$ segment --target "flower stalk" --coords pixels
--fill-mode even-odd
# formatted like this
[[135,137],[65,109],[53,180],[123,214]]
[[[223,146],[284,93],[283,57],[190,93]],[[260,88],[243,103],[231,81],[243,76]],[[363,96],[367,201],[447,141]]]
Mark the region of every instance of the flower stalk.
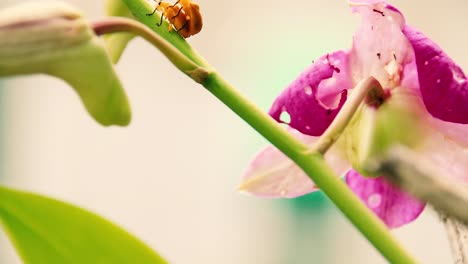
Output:
[[[387,228],[358,198],[340,179],[325,162],[321,153],[311,153],[308,148],[289,133],[279,124],[244,97],[231,85],[216,73],[211,73],[203,85],[221,101],[252,127],[292,160],[309,176],[352,223],[390,263],[417,263],[415,259],[407,252],[391,234]],[[372,84],[376,84],[370,79],[364,83]],[[332,134],[339,133],[337,131]]]
[[202,83],[208,74],[208,70],[198,65],[181,52],[175,47],[163,38],[151,30],[143,24],[129,18],[117,17],[107,17],[106,19],[97,21],[93,23],[93,29],[97,35],[101,35],[122,32],[130,32],[140,36],[149,42],[163,53],[176,67],[198,83]]
[[[308,147],[295,138],[278,123],[243,96],[214,70],[206,70],[207,75],[199,81],[204,87],[246,122],[298,165],[314,181],[353,224],[390,263],[417,263],[415,259],[404,249],[392,235],[384,224],[364,205],[340,179],[325,162],[323,156],[319,153],[310,153]],[[186,59],[179,57],[180,53],[171,51],[166,45],[161,46],[167,51],[166,56],[177,56],[177,58],[168,58],[180,69],[185,69],[193,67],[187,60],[192,61],[202,69],[212,69],[186,42],[183,38],[174,37],[175,32],[169,33],[161,33],[161,37],[165,39],[188,58]],[[147,2],[143,0],[123,0],[135,16],[149,27],[153,27],[155,21],[144,15],[150,11]],[[350,109],[347,117],[343,117],[343,123],[337,124],[331,138],[337,138],[345,126],[346,121],[353,115],[353,110],[358,104],[354,104]],[[371,79],[365,81],[368,86],[375,87],[375,82]],[[324,146],[331,145],[334,141],[329,139]],[[127,29],[136,34],[140,34],[139,30]],[[154,37],[154,35],[145,33],[144,37]],[[124,26],[111,31],[125,30]],[[160,28],[154,30],[159,34]],[[366,97],[360,97],[355,100],[362,99]]]

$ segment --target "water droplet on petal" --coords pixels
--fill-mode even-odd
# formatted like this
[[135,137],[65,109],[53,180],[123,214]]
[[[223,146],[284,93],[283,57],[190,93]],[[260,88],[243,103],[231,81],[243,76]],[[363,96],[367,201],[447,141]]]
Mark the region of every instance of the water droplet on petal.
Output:
[[460,70],[461,69],[455,68],[453,68],[452,71],[452,75],[455,81],[459,83],[460,84],[462,84],[467,81],[465,76],[464,75]]
[[429,61],[425,61],[424,64],[426,67],[429,63]]
[[308,86],[304,88],[305,94],[310,96],[311,94],[312,96],[312,88],[309,86]]
[[382,201],[381,195],[379,194],[373,194],[369,196],[367,200],[367,205],[368,203],[369,208],[375,208],[379,207]]
[[437,79],[436,82],[438,84],[440,84],[441,80],[442,79]]
[[288,124],[291,122],[291,117],[289,113],[287,111],[283,110],[280,116],[281,123],[282,122]]

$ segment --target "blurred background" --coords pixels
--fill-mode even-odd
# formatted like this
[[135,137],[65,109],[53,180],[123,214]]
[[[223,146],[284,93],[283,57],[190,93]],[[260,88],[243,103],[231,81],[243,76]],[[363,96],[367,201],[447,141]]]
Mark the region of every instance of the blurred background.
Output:
[[[190,263],[225,264],[386,263],[383,259],[327,199],[318,193],[292,200],[268,200],[241,195],[236,190],[240,177],[250,158],[267,142],[204,89],[180,73],[156,50],[139,38],[132,42],[116,67],[132,104],[133,118],[130,127],[100,127],[87,113],[73,90],[61,81],[47,76],[31,76],[1,79],[1,162],[0,184],[43,194],[76,204],[105,216],[128,230],[143,240],[173,263]],[[204,28],[200,34],[188,40],[224,76],[253,101],[266,110],[279,92],[304,68],[324,53],[349,47],[359,17],[351,14],[345,0],[309,1],[221,1],[199,0],[204,17]],[[422,30],[442,46],[464,69],[468,69],[466,24],[468,2],[455,0],[406,1],[391,2],[404,12],[408,22]],[[427,210],[417,221],[394,232],[401,242],[424,263],[449,263],[451,257],[445,233],[434,212]],[[103,1],[76,1],[66,1],[79,7],[93,20],[103,16]],[[0,263],[21,263],[4,235],[0,232]],[[18,0],[0,0],[0,7],[15,4]]]

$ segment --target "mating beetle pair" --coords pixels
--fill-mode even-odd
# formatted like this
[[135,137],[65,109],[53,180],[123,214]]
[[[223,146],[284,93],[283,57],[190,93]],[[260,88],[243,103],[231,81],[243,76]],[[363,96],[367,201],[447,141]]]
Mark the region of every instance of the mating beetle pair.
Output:
[[161,12],[161,19],[157,26],[161,26],[165,17],[170,23],[168,31],[170,31],[174,28],[179,34],[185,38],[189,37],[196,34],[201,31],[203,24],[202,17],[199,9],[199,5],[191,0],[178,0],[173,4],[166,2],[162,1],[158,1],[155,8],[153,12],[148,14],[149,16],[154,15],[156,11]]

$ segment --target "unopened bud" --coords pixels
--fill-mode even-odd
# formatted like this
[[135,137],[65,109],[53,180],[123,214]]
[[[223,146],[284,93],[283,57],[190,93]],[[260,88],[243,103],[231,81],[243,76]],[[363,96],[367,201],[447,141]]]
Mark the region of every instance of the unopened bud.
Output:
[[130,120],[130,110],[127,98],[120,82],[115,73],[109,58],[101,42],[94,34],[89,24],[79,11],[67,4],[60,2],[37,2],[33,3],[26,3],[0,10],[0,76],[42,73],[58,77],[66,81],[77,91],[88,111],[98,122],[104,125],[127,125]]

